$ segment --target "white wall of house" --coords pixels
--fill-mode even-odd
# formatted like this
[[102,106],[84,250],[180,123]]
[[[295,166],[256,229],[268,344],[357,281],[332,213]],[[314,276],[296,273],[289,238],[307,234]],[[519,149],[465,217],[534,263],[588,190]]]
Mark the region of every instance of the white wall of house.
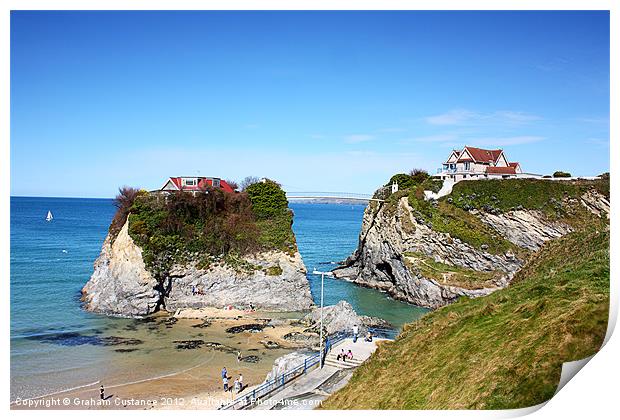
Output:
[[495,166],[500,167],[505,167],[509,166],[509,164],[503,152],[502,152],[500,156],[495,164]]

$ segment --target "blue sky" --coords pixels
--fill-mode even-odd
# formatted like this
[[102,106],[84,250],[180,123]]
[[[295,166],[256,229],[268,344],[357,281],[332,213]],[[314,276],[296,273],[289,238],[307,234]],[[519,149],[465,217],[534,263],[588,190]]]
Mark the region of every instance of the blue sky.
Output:
[[112,197],[121,184],[157,189],[168,176],[200,174],[238,180],[247,175],[266,176],[280,181],[288,191],[329,191],[372,192],[393,174],[419,167],[434,172],[452,149],[468,145],[504,149],[510,160],[520,161],[524,170],[541,174],[565,169],[576,175],[595,175],[609,170],[609,14],[605,12],[11,12],[11,195]]

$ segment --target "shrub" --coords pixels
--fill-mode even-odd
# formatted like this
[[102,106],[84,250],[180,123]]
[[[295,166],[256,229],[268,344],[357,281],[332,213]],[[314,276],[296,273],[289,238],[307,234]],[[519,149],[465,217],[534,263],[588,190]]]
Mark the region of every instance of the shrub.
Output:
[[109,228],[109,232],[114,239],[116,237],[125,223],[129,214],[131,208],[135,200],[138,196],[147,194],[146,191],[131,187],[125,186],[119,188],[119,192],[114,200],[114,204],[117,210]]
[[443,184],[443,180],[430,177],[421,184],[424,190],[429,190],[436,193],[442,188]]
[[389,181],[386,185],[388,187],[392,185],[393,183],[397,183],[399,187],[399,190],[402,190],[410,188],[414,186],[415,184],[411,176],[407,174],[402,173],[398,173],[391,177]]
[[571,177],[571,174],[568,172],[561,171],[557,171],[553,173],[553,177],[556,178],[566,178]]
[[429,178],[429,175],[427,171],[422,169],[415,168],[410,171],[409,175],[413,181],[414,183],[419,184],[423,183],[425,181]]
[[285,193],[275,181],[267,180],[264,182],[260,182],[249,185],[245,191],[252,203],[252,207],[255,215],[260,219],[270,218],[278,215],[288,210],[288,204]]
[[241,191],[245,191],[249,186],[260,182],[259,178],[254,176],[247,176],[240,182],[239,187]]
[[234,191],[239,189],[239,185],[236,181],[229,179],[230,180],[225,180],[225,181]]
[[[257,251],[278,249],[287,252],[296,251],[295,238],[291,228],[292,218],[285,195],[278,184],[272,181],[251,184],[246,193],[227,193],[218,188],[207,187],[202,193],[177,192],[166,197],[139,193],[132,189],[122,189],[117,200],[119,209],[114,220],[126,219],[129,213],[129,234],[142,249],[146,267],[159,279],[165,278],[172,264],[197,260],[199,267],[206,267],[223,256],[227,263]],[[249,269],[249,265],[239,263],[244,267]]]

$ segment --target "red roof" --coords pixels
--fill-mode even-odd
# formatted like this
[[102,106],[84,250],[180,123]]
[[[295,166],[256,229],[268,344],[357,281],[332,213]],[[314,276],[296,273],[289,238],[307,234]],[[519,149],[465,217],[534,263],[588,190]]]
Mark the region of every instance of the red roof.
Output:
[[490,150],[477,148],[473,147],[465,146],[465,150],[467,150],[475,162],[484,163],[493,162],[495,163],[499,158],[502,153],[502,149]]
[[509,162],[509,166],[515,168],[518,166],[519,166],[519,162]]
[[490,166],[486,167],[486,172],[490,174],[516,174],[516,170],[515,167],[510,166],[506,167],[493,167]]
[[[200,177],[170,177],[170,179],[179,190],[188,191],[201,191],[209,187],[213,187],[213,180],[219,180],[220,187],[223,191],[231,193],[234,191],[227,182],[218,178]],[[182,179],[185,178],[194,179],[198,180],[197,185],[188,185],[182,186]]]

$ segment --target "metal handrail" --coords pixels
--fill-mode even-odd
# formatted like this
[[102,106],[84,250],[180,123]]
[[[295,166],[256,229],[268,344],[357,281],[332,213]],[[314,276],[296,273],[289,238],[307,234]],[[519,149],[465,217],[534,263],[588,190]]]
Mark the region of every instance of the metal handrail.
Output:
[[237,398],[230,403],[220,408],[221,410],[236,409],[242,409],[253,404],[258,400],[267,396],[273,392],[282,388],[289,382],[299,376],[306,373],[311,368],[320,363],[321,359],[319,353],[318,353],[304,360],[304,363],[293,368],[273,379],[265,382],[260,386]]
[[[228,404],[219,408],[219,410],[239,409],[243,409],[254,404],[260,399],[269,395],[274,391],[282,389],[288,383],[294,379],[306,373],[312,368],[322,363],[322,353],[318,352],[313,355],[305,359],[303,363],[285,372],[272,380],[266,381],[256,388],[238,397]],[[326,342],[329,341],[329,346],[323,350],[325,356],[332,347],[352,336],[352,332],[338,332],[326,338]],[[396,331],[387,328],[368,328],[377,337],[391,337]]]

